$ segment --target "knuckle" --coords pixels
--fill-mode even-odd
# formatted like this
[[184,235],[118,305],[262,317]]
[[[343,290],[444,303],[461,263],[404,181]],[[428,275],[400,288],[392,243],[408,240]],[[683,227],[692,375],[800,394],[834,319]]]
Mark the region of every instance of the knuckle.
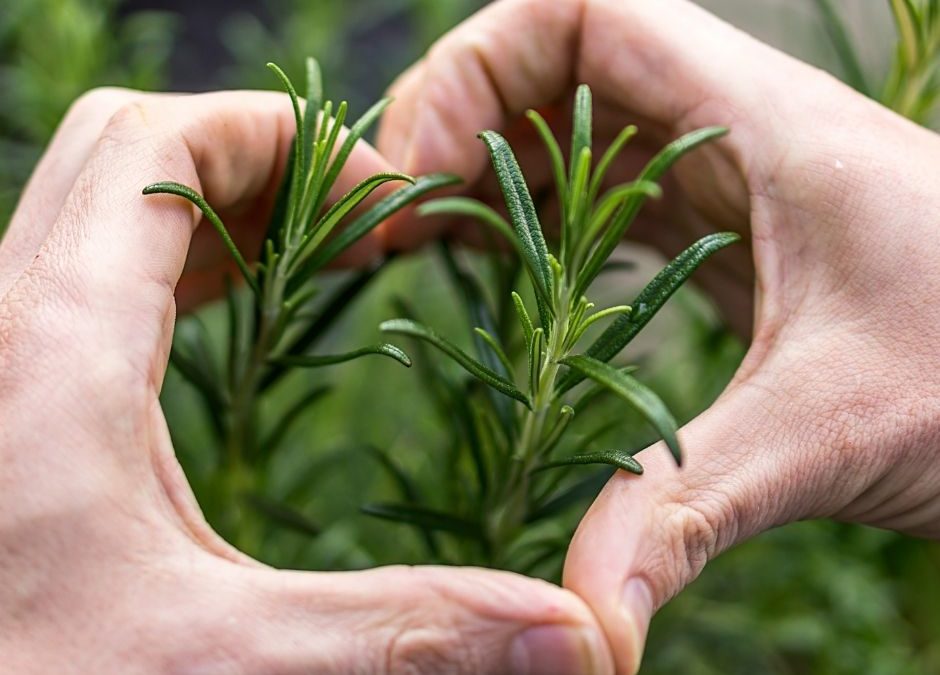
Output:
[[99,87],[88,90],[76,99],[69,108],[64,118],[66,124],[79,124],[83,125],[96,122],[100,124],[106,121],[119,109],[130,101],[143,97],[143,93],[139,91],[117,87]]
[[448,625],[408,627],[394,634],[386,646],[385,671],[388,675],[464,675],[486,672],[482,661],[465,643],[465,635],[454,626]]

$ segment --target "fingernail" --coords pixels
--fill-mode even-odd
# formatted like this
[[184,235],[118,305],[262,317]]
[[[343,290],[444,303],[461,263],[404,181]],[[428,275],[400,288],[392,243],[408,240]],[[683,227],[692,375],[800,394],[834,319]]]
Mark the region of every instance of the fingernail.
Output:
[[520,675],[591,675],[596,672],[600,661],[599,650],[599,635],[592,628],[557,625],[544,625],[526,629],[515,638],[510,653],[512,673]]
[[639,668],[641,662],[647,634],[653,611],[653,599],[651,590],[648,583],[642,578],[635,577],[628,580],[625,585],[622,596],[622,603],[628,622],[634,629],[635,640],[632,651],[635,660],[631,672],[636,672]]

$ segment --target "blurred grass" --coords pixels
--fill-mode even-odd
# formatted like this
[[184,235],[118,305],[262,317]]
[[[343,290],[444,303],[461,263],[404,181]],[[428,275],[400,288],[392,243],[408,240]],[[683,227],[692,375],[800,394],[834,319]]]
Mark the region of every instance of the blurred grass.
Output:
[[[644,673],[655,674],[924,674],[940,672],[940,590],[934,582],[940,565],[940,546],[884,532],[832,523],[801,523],[768,533],[723,556],[654,620]],[[269,478],[269,493],[286,496],[299,485],[294,503],[326,530],[316,539],[272,528],[265,542],[265,559],[277,564],[308,569],[349,569],[393,562],[420,562],[425,556],[411,531],[362,517],[359,504],[393,495],[394,484],[361,450],[366,443],[385,447],[429,488],[440,474],[444,433],[433,421],[425,391],[412,373],[382,360],[366,360],[327,373],[337,389],[294,429]],[[5,223],[27,174],[71,100],[87,88],[110,83],[148,89],[166,86],[175,26],[182,20],[164,13],[119,14],[119,0],[2,0],[0,12],[0,223]],[[220,19],[219,30],[229,53],[227,66],[206,86],[273,87],[262,63],[275,59],[297,78],[302,58],[312,51],[323,62],[330,96],[350,98],[353,111],[360,111],[438,35],[480,5],[483,0],[364,0],[342,3],[272,0],[264,20],[242,11]],[[742,356],[744,348],[722,328],[707,302],[693,291],[682,291],[650,328],[651,341],[637,345],[646,378],[683,420],[696,415],[719,394]],[[454,325],[453,336],[465,335],[454,312],[455,299],[433,256],[421,254],[395,262],[332,332],[334,344],[373,341],[379,321],[392,315],[389,300],[396,294],[417,298],[437,316],[436,325]],[[767,40],[817,64],[834,67],[834,56],[809,0],[701,0],[704,5]],[[162,398],[185,469],[203,503],[212,499],[215,467],[198,401],[171,371]],[[892,51],[890,26],[882,2],[844,3],[854,36],[861,38],[863,65],[883,77]],[[627,297],[648,278],[649,267],[607,280],[606,293]],[[283,399],[312,384],[309,373],[294,374],[279,394]],[[210,329],[218,326],[218,307],[203,312]],[[617,437],[630,433],[631,419],[625,419]]]

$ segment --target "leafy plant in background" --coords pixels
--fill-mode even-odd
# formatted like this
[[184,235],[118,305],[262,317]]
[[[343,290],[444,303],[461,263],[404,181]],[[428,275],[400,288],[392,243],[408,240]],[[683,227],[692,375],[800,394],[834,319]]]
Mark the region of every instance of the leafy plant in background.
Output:
[[[228,295],[228,338],[225,364],[215,363],[207,330],[184,333],[174,344],[170,362],[199,391],[211,419],[220,454],[221,495],[212,515],[215,525],[244,551],[257,554],[265,528],[253,515],[260,514],[311,535],[319,529],[298,512],[262,494],[267,466],[292,423],[326,392],[321,386],[307,391],[265,429],[259,428],[260,407],[266,394],[293,368],[322,368],[372,354],[384,355],[410,367],[411,361],[398,347],[385,343],[338,354],[311,354],[311,346],[376,271],[366,270],[322,300],[312,276],[397,211],[433,189],[455,182],[451,176],[435,175],[414,179],[401,173],[385,173],[367,177],[329,207],[326,201],[356,143],[387,106],[387,98],[372,106],[339,142],[348,104],[323,101],[320,69],[313,59],[307,61],[307,105],[301,103],[289,78],[275,64],[268,64],[291,97],[297,131],[282,188],[255,269],[248,264],[212,207],[191,188],[174,182],[160,182],[144,188],[145,195],[168,194],[182,197],[195,204],[218,233],[235,261],[249,292],[240,294],[230,287]],[[403,182],[407,185],[365,209],[366,200],[378,187],[391,182]]]
[[889,76],[880,88],[872,82],[862,65],[846,25],[832,0],[815,0],[840,62],[846,82],[862,93],[920,124],[927,125],[935,121],[936,108],[940,92],[940,0],[888,0],[897,29],[898,41]]
[[167,62],[172,47],[176,23],[171,15],[163,12],[138,12],[123,18],[117,16],[118,0],[4,0],[0,13],[0,89],[3,93],[3,104],[0,108],[0,153],[4,158],[0,165],[0,235],[9,220],[19,191],[39,157],[39,153],[71,103],[88,89],[104,85],[123,86],[147,90],[163,88],[167,81]]
[[[418,526],[434,555],[441,555],[434,533],[445,532],[464,543],[451,560],[514,568],[520,558],[538,562],[566,546],[557,536],[535,542],[526,537],[527,526],[553,515],[585,492],[584,480],[568,480],[562,468],[574,465],[609,465],[640,475],[643,470],[628,447],[581,453],[598,428],[586,428],[577,437],[567,433],[576,415],[589,411],[600,392],[611,392],[640,414],[665,442],[677,462],[681,462],[675,419],[655,393],[632,376],[633,367],[621,368],[609,364],[707,257],[739,238],[733,232],[707,236],[682,253],[655,277],[631,304],[596,309],[586,295],[647,199],[661,194],[657,182],[681,156],[726,132],[721,128],[700,129],[674,141],[652,159],[636,180],[601,192],[608,168],[637,131],[635,126],[626,127],[595,164],[592,143],[592,105],[590,89],[583,84],[576,92],[570,160],[566,168],[559,145],[544,120],[535,110],[527,113],[548,149],[562,212],[560,241],[556,255],[549,252],[537,211],[510,146],[502,136],[489,130],[483,133],[511,220],[480,202],[456,196],[421,206],[423,213],[468,215],[487,225],[513,247],[529,281],[535,302],[527,304],[517,291],[511,294],[518,330],[493,318],[508,312],[492,311],[476,278],[448,255],[449,265],[476,322],[475,358],[411,316],[382,323],[382,331],[414,338],[437,348],[485,387],[485,395],[472,397],[469,405],[457,412],[464,434],[467,470],[456,482],[459,490],[447,500],[447,510],[436,510],[425,504],[371,504],[364,508],[371,515]],[[517,368],[506,345],[518,334],[527,357],[523,368]],[[586,331],[609,320],[607,328],[588,345]],[[574,397],[570,392],[586,378],[594,384]],[[448,397],[452,403],[462,395],[459,390]],[[527,556],[519,556],[519,545],[525,546]]]

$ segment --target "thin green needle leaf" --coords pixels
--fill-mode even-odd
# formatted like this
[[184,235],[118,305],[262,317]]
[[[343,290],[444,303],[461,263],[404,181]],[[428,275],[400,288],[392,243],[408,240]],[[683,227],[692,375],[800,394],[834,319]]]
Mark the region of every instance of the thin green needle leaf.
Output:
[[274,363],[297,367],[312,368],[332,365],[349,361],[368,355],[382,355],[393,359],[407,367],[411,367],[412,361],[402,350],[390,344],[385,343],[361,348],[343,354],[320,355],[282,356],[270,360]]
[[899,46],[906,62],[909,67],[918,63],[921,51],[921,30],[919,15],[910,0],[890,0],[892,13],[896,22],[900,38]]
[[412,185],[407,185],[384,198],[363,214],[344,227],[339,234],[314,251],[295,277],[302,283],[345,250],[395,213],[433,190],[459,183],[459,177],[446,174],[432,174],[420,177]]
[[482,529],[478,523],[425,507],[406,504],[368,504],[361,507],[362,512],[368,515],[383,519],[412,525],[424,530],[445,532],[469,539],[480,540],[484,537]]
[[336,181],[340,173],[356,144],[377,120],[392,101],[392,98],[384,98],[377,102],[358,119],[350,129],[331,164],[325,176],[321,190],[320,198],[312,212],[317,213],[322,208],[323,202]]
[[575,409],[568,405],[564,405],[559,412],[559,417],[555,424],[542,441],[541,446],[539,450],[542,456],[546,456],[551,452],[561,439],[564,433],[575,416]]
[[[321,106],[323,92],[321,71],[318,62],[309,56],[306,60],[306,103],[303,118],[303,139],[314,139],[317,116]],[[308,173],[312,159],[312,145],[308,142],[304,150],[304,174]]]
[[832,0],[815,0],[818,9],[822,17],[824,26],[839,60],[847,83],[861,93],[870,96],[872,91],[868,83],[856,50],[852,43],[847,27],[840,14],[834,7]]
[[603,469],[585,478],[556,494],[529,513],[526,519],[526,523],[530,523],[550,517],[563,512],[569,508],[584,501],[595,498],[613,474],[611,470]]
[[534,398],[539,389],[539,382],[543,363],[544,337],[544,331],[541,327],[534,330],[532,340],[529,346],[528,370],[529,378],[529,388],[531,396]]
[[250,269],[247,263],[235,244],[226,228],[219,217],[203,197],[190,188],[179,183],[167,181],[151,184],[143,189],[143,195],[162,194],[170,194],[183,197],[198,207],[203,214],[216,230],[235,261],[244,278],[253,291],[260,296],[260,291],[255,276]]
[[323,113],[323,130],[329,124],[329,133],[322,141],[317,142],[313,170],[308,172],[306,184],[304,188],[304,204],[301,210],[300,221],[305,228],[317,216],[327,196],[324,190],[323,177],[326,171],[341,129],[344,123],[348,108],[346,101],[340,104],[335,117],[329,118],[329,109],[325,109]]
[[512,373],[513,368],[512,364],[504,350],[495,337],[481,327],[475,327],[474,331],[490,348],[497,357],[507,373]]
[[643,466],[627,452],[620,450],[609,450],[600,452],[576,455],[548,462],[538,467],[536,472],[548,469],[574,465],[599,464],[610,465],[640,476],[643,472]]
[[575,355],[564,358],[561,362],[586,377],[609,389],[637,410],[657,431],[666,443],[672,453],[677,465],[681,465],[682,457],[676,433],[678,427],[675,419],[658,396],[650,389],[631,376],[604,362],[582,355]]
[[513,291],[511,295],[522,328],[525,341],[527,348],[531,345],[534,329],[533,324],[521,297],[517,292]]
[[528,398],[509,381],[477,361],[451,342],[440,336],[428,327],[407,319],[394,319],[382,323],[379,328],[384,332],[409,336],[422,340],[431,344],[447,355],[470,374],[494,389],[529,406]]
[[658,184],[650,181],[635,181],[612,188],[602,197],[595,208],[588,227],[583,236],[584,245],[589,246],[603,230],[607,222],[614,213],[627,199],[638,196],[657,199],[662,196],[662,190]]
[[311,150],[307,146],[307,139],[304,134],[304,123],[298,96],[294,87],[290,80],[281,68],[275,64],[270,62],[266,65],[279,79],[291,100],[295,118],[296,142],[297,151],[294,155],[294,163],[290,196],[288,200],[287,217],[287,229],[292,229],[295,225],[294,221],[301,197],[305,159]]
[[[583,294],[620,242],[624,234],[646,200],[645,194],[638,194],[624,202],[620,209],[586,263],[579,272],[573,295],[577,297]],[[702,144],[726,134],[728,129],[721,127],[708,127],[691,132],[672,142],[653,158],[640,175],[636,182],[645,181],[656,182],[682,157]]]
[[512,227],[497,211],[485,204],[475,199],[464,197],[445,197],[426,202],[420,205],[417,210],[418,216],[441,215],[458,215],[474,218],[489,226],[507,239],[510,244],[518,248],[519,242],[513,231]]
[[401,181],[414,185],[415,179],[410,176],[399,173],[384,173],[371,176],[359,183],[333,205],[316,225],[311,237],[300,246],[309,250],[315,250],[339,222],[344,217],[363,202],[372,192],[382,185],[390,182]]
[[566,254],[575,252],[579,240],[585,233],[584,223],[591,205],[588,201],[588,183],[592,158],[591,148],[584,147],[577,160],[573,160],[573,171],[571,181],[571,189],[568,204],[566,208],[567,218],[562,224],[561,255],[566,265],[572,265],[572,259]]
[[585,149],[592,150],[592,98],[591,91],[588,85],[582,83],[576,90],[573,115],[572,139],[569,172],[569,179],[572,186],[572,195],[575,195],[574,182],[574,177],[577,171],[579,162]]
[[323,385],[314,388],[307,392],[282,415],[278,419],[277,423],[266,438],[259,446],[259,450],[267,456],[272,455],[280,446],[293,426],[313,404],[321,399],[332,389],[328,386]]
[[[586,355],[606,363],[622,350],[649,322],[668,300],[689,278],[696,269],[713,254],[740,239],[739,234],[726,232],[707,235],[681,253],[660,272],[654,278],[636,297],[631,304],[631,312],[616,319],[587,350]],[[584,379],[570,372],[559,381],[558,391],[562,394]]]
[[622,315],[629,314],[633,309],[627,305],[621,305],[604,309],[595,313],[580,323],[572,334],[570,340],[566,340],[566,344],[569,349],[573,348],[589,327],[598,321],[613,315]]
[[562,206],[562,221],[565,217],[564,206],[567,201],[567,180],[562,152],[554,135],[542,115],[531,109],[526,112],[526,116],[534,126],[548,152],[560,201]]
[[622,130],[601,157],[593,174],[590,185],[588,203],[593,204],[599,193],[609,168],[619,155],[622,150],[625,146],[637,133],[637,127],[634,125],[629,125]]
[[[510,216],[510,220],[520,242],[524,261],[532,278],[536,291],[541,297],[548,312],[551,305],[551,271],[548,261],[548,250],[532,199],[517,161],[509,145],[501,135],[492,131],[484,131],[479,135],[487,146]],[[543,316],[543,323],[547,323],[549,317]]]

